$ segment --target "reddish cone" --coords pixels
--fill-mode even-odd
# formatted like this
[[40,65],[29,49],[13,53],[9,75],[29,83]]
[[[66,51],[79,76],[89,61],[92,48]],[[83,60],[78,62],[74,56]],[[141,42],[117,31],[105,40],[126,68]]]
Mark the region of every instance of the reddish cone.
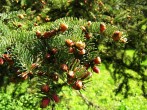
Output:
[[90,65],[90,63],[89,65],[88,63],[84,65],[86,68],[87,69],[89,69]]
[[48,53],[45,55],[46,59],[48,59],[52,56]]
[[46,93],[49,92],[50,89],[48,85],[42,85],[41,90],[41,91]]
[[69,52],[70,53],[74,53],[75,49],[73,47],[69,47],[68,53]]
[[41,37],[41,33],[38,29],[36,32],[36,33],[37,38],[40,38]]
[[100,64],[101,62],[101,58],[99,57],[97,57],[92,61],[96,64]]
[[75,81],[71,78],[67,78],[67,83],[69,84],[73,84],[74,82]]
[[51,77],[53,81],[58,81],[59,79],[59,75],[56,73],[54,73]]
[[53,94],[52,96],[53,100],[57,103],[60,102],[60,99],[58,95],[57,94]]
[[78,90],[82,89],[83,86],[82,82],[83,81],[77,80],[73,86],[74,89]]
[[71,47],[72,45],[73,47],[74,43],[72,40],[68,39],[65,40],[67,46]]
[[112,36],[112,39],[115,41],[119,41],[121,38],[122,34],[123,33],[119,31],[115,31]]
[[67,25],[63,23],[61,23],[60,26],[60,31],[64,32],[68,29],[68,25]]
[[61,68],[63,71],[67,71],[68,70],[68,66],[66,64],[62,64],[61,67]]
[[50,99],[46,97],[42,99],[41,103],[40,107],[41,105],[41,108],[45,108],[49,105],[50,101]]
[[100,32],[103,33],[106,29],[106,25],[103,23],[101,23],[100,26]]
[[7,61],[12,61],[12,59],[10,55],[8,54],[3,54],[3,59]]
[[0,58],[0,65],[3,65],[4,63],[4,62],[3,58]]
[[97,67],[95,66],[91,69],[96,73],[100,73],[100,69]]
[[86,33],[85,36],[86,39],[90,39],[92,36],[92,34],[90,33]]
[[57,48],[53,48],[51,51],[52,54],[56,54],[58,52]]
[[84,49],[80,50],[77,52],[81,55],[84,55],[86,52],[86,50]]
[[68,71],[67,76],[70,78],[74,78],[75,74],[74,75],[74,71]]
[[50,38],[54,36],[57,32],[56,28],[55,30],[52,30],[44,32],[43,37],[44,38]]

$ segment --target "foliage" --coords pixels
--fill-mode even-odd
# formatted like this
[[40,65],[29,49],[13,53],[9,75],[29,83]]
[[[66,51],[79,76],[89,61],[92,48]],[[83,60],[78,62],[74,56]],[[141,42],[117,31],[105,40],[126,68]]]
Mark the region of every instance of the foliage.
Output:
[[[45,105],[41,105],[44,109],[50,100],[52,100],[50,105],[54,108],[55,101],[57,104],[59,100],[59,95],[64,87],[67,86],[72,89],[83,91],[85,89],[91,78],[89,79],[94,72],[98,73],[101,71],[98,67],[102,61],[111,74],[117,87],[114,91],[117,95],[121,93],[126,99],[129,95],[132,88],[130,82],[133,80],[140,83],[143,96],[146,98],[147,94],[147,75],[146,73],[147,67],[146,63],[147,59],[146,55],[147,53],[146,47],[147,43],[147,31],[146,6],[146,0],[132,2],[132,1],[105,0],[102,1],[98,0],[70,0],[72,1],[62,0],[59,1],[55,0],[45,0],[47,1],[39,0],[35,1],[25,0],[8,0],[4,1],[0,1],[1,6],[0,23],[0,66],[0,84],[6,92],[7,84],[12,82],[21,87],[21,82],[25,80],[29,85],[26,84],[28,89],[36,93],[39,98],[43,98],[41,103],[45,103]],[[12,89],[12,97],[18,98],[15,90]],[[88,100],[86,104],[92,104]],[[25,96],[24,91],[23,94]]]
[[[133,79],[130,83],[133,88],[131,89],[129,93],[132,96],[125,99],[123,99],[123,95],[120,94],[116,96],[115,95],[113,91],[116,86],[114,85],[114,81],[111,76],[111,74],[107,71],[105,70],[104,65],[99,66],[101,70],[101,74],[97,75],[98,74],[94,74],[91,81],[86,85],[88,87],[84,90],[86,91],[81,91],[82,94],[95,104],[98,104],[100,108],[98,109],[106,110],[104,109],[111,110],[121,110],[119,109],[125,110],[123,109],[131,110],[135,109],[136,110],[143,110],[147,109],[146,102],[147,102],[145,98],[140,95],[142,94],[140,88],[138,88],[138,85],[141,85],[141,83],[133,81]],[[0,105],[1,109],[7,109],[9,110],[14,108],[16,110],[26,109],[29,110],[39,110],[39,105],[40,101],[38,97],[37,99],[37,94],[35,94],[29,90],[26,91],[27,87],[24,87],[24,90],[19,97],[15,98],[12,98],[10,94],[11,93],[1,91],[0,100]],[[60,103],[55,106],[55,110],[66,110],[68,109],[73,110],[77,109],[94,110],[96,109],[92,106],[88,106],[79,95],[76,91],[71,91],[71,89],[66,87],[63,87],[62,91],[60,94],[61,98],[64,99]],[[16,85],[14,87],[14,84],[10,84],[8,88],[7,86],[7,91],[10,91],[14,89]],[[47,107],[48,110],[51,107]],[[24,85],[27,84],[26,82]],[[26,105],[27,103],[28,105],[28,106]]]

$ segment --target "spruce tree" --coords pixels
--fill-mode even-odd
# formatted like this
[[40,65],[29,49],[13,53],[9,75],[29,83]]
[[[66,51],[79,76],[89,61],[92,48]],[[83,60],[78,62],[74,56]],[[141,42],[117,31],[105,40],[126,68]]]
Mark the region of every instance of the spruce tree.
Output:
[[[28,89],[37,95],[41,102],[40,107],[45,108],[49,105],[55,106],[53,105],[61,100],[59,94],[62,92],[62,87],[67,86],[72,89],[70,90],[83,91],[86,87],[86,85],[90,80],[93,74],[99,74],[100,72],[99,66],[100,66],[102,62],[111,73],[112,77],[119,86],[115,89],[116,94],[123,93],[125,98],[128,97],[128,93],[130,88],[129,81],[133,80],[141,82],[141,87],[144,98],[147,94],[147,90],[146,86],[147,82],[146,68],[147,68],[146,62],[147,58],[146,43],[147,45],[146,27],[147,21],[145,13],[146,9],[141,6],[146,4],[146,1],[142,0],[139,5],[141,7],[135,9],[128,6],[132,5],[135,6],[138,2],[137,0],[135,5],[129,3],[125,6],[128,1],[120,2],[114,0],[114,2],[105,0],[102,1],[98,0],[70,0],[72,1],[64,0],[59,1],[53,0],[40,1],[21,0],[12,1],[6,0],[8,1],[0,1],[3,3],[1,11],[0,30],[0,73],[1,79],[0,85],[6,89],[7,85],[11,82],[15,83],[16,85],[26,81],[28,84]],[[133,55],[129,56],[127,53],[128,50],[133,50]],[[16,89],[13,93],[13,97],[17,97]],[[136,75],[131,74],[130,71],[134,71]]]

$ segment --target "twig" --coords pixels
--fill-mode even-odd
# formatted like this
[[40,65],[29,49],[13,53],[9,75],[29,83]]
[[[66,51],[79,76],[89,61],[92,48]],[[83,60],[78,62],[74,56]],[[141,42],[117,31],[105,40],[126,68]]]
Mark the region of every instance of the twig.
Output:
[[97,109],[95,110],[101,110],[101,108],[97,105],[87,99],[80,91],[76,91],[76,92],[84,101],[88,106],[92,106],[93,107]]

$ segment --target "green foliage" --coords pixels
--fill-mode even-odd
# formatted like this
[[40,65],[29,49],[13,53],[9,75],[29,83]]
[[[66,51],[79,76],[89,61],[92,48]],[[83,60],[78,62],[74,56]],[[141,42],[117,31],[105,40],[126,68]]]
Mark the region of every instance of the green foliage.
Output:
[[[115,96],[115,94],[113,91],[116,86],[114,85],[114,81],[109,72],[105,70],[105,66],[103,65],[102,64],[100,68],[101,70],[101,74],[98,75],[94,74],[91,81],[86,85],[87,87],[84,92],[82,89],[81,93],[91,101],[95,104],[99,105],[100,109],[104,110],[105,109],[110,110],[114,109],[115,110],[124,110],[124,109],[128,110],[132,109],[131,110],[135,109],[136,110],[143,110],[147,109],[146,102],[147,102],[145,98],[141,96],[142,92],[141,91],[138,87],[138,84],[141,88],[141,83],[137,82],[133,80],[129,83],[132,87],[132,88],[129,92],[129,94],[132,96],[125,99],[123,99],[123,95],[118,94],[120,95]],[[40,101],[38,96],[31,91],[25,87],[23,89],[28,91],[24,91],[19,97],[16,97],[12,98],[9,91],[10,91],[14,90],[16,85],[15,85],[11,83],[7,88],[7,92],[5,92],[1,91],[0,100],[0,109],[6,109],[11,110],[9,109],[19,110],[23,109],[30,110],[41,110],[41,108],[39,108],[39,105]],[[93,110],[97,109],[93,106],[88,106],[85,102],[79,95],[76,91],[71,91],[71,89],[63,86],[62,91],[60,94],[63,100],[58,104],[55,107],[56,110],[60,110],[64,109],[65,110],[69,109],[74,110],[76,109]],[[50,107],[47,107],[46,110],[51,109]],[[25,86],[26,82],[22,84]]]
[[[34,108],[35,105],[40,106],[38,99],[47,96],[53,99],[51,95],[54,93],[60,94],[63,90],[64,86],[73,87],[77,80],[82,80],[84,86],[83,89],[89,84],[90,79],[83,80],[82,76],[89,71],[92,72],[95,65],[93,61],[94,57],[100,56],[104,65],[109,72],[114,81],[113,83],[117,86],[114,90],[115,94],[121,97],[127,98],[134,93],[132,83],[138,82],[139,86],[138,93],[143,95],[146,99],[147,95],[147,55],[147,37],[146,0],[138,0],[134,1],[126,0],[121,1],[117,0],[90,0],[37,0],[8,0],[4,1],[0,1],[1,12],[0,17],[0,58],[4,60],[4,64],[0,61],[0,84],[2,87],[1,91],[6,92],[6,95],[2,96],[8,100],[8,102],[3,101],[0,109],[8,109],[4,107],[7,103],[12,102],[8,108],[12,108],[13,102],[16,99],[21,99],[21,97],[27,97],[22,99],[26,102],[24,108],[25,110],[28,106]],[[66,43],[67,38],[76,43],[80,41],[87,45],[83,48],[86,50],[86,54],[80,55],[81,49],[77,46],[70,46],[75,50],[73,54],[68,52],[69,48]],[[66,64],[70,70],[76,71],[76,78],[74,78],[74,83],[68,85],[68,78],[69,80],[68,72],[61,69],[61,64]],[[46,94],[40,90],[42,84],[48,84],[51,88],[51,92]],[[125,100],[119,103],[120,105],[113,108],[116,109],[125,110],[130,103],[127,103]],[[102,102],[102,106],[108,102],[107,96],[103,95],[103,97],[98,103]],[[47,60],[46,55],[53,54],[52,48],[58,51]],[[101,27],[102,23],[107,26],[105,31],[101,33]],[[84,101],[87,105],[83,106],[84,109],[88,109],[87,106],[91,102]],[[120,38],[118,39],[113,35],[119,32]],[[30,95],[35,102],[28,102]],[[49,109],[54,108],[54,102],[47,108]],[[61,27],[62,22],[67,29],[62,30]],[[87,70],[85,64],[89,64],[91,68]],[[30,92],[36,93],[32,94],[25,93],[27,89]],[[18,100],[18,105],[22,106],[22,102]],[[101,97],[102,91],[97,91],[100,93],[97,95]],[[9,83],[11,82],[17,83],[16,85]],[[36,35],[39,31],[41,35]],[[75,102],[71,102],[72,107]],[[59,77],[59,79],[56,83],[57,77]],[[74,108],[81,109],[78,106]],[[85,36],[89,35],[90,39]],[[33,98],[33,97],[39,96],[35,99]],[[41,73],[41,76],[37,75]],[[95,96],[91,93],[93,97]],[[93,104],[92,104],[94,106],[98,106]],[[11,99],[14,97],[14,100]]]

